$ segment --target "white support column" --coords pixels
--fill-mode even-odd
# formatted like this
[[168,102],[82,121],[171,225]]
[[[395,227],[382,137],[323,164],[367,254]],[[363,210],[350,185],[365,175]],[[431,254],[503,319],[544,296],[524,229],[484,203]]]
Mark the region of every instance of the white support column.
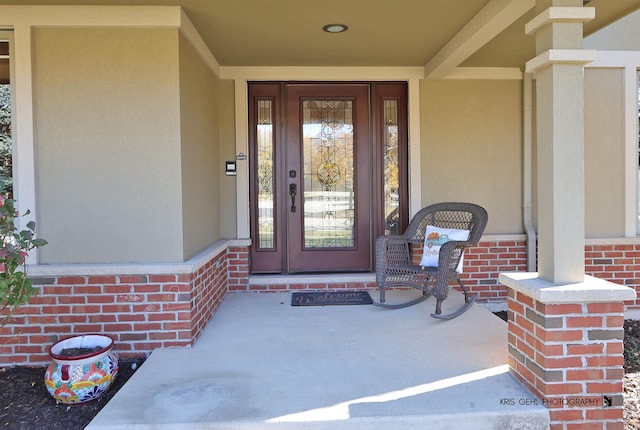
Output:
[[537,140],[539,235],[538,247],[539,255],[539,275],[542,279],[557,284],[582,282],[584,278],[584,238],[585,234],[584,203],[584,65],[595,58],[595,52],[582,50],[582,35],[583,21],[593,18],[593,9],[581,7],[581,0],[572,1],[580,7],[553,7],[556,3],[566,5],[569,0],[551,0],[552,7],[545,9],[526,26],[527,33],[536,35],[537,57],[527,63],[526,72],[533,73],[537,83]]
[[[549,407],[552,428],[570,425],[602,429],[618,427],[622,420],[622,330],[624,301],[635,298],[635,292],[630,288],[584,275],[585,230],[584,185],[584,66],[595,59],[595,52],[582,49],[582,29],[584,21],[594,17],[593,8],[582,8],[582,0],[537,0],[538,10],[542,12],[525,26],[526,32],[536,36],[537,56],[526,64],[526,73],[532,73],[536,81],[538,193],[538,273],[502,273],[498,279],[509,288],[508,308],[509,312],[508,345],[510,371]],[[604,403],[597,404],[604,386],[608,387],[607,396],[614,400],[606,414],[599,414]],[[571,398],[593,401],[592,406],[568,409],[563,402]],[[570,371],[579,370],[585,378],[568,377]]]

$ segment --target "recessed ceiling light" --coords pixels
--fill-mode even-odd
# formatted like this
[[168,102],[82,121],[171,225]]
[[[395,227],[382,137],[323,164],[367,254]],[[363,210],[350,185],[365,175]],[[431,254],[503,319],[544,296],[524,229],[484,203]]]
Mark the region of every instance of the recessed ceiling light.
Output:
[[336,24],[328,24],[323,27],[323,31],[330,33],[340,33],[345,31],[349,28],[346,25],[342,24],[334,23]]

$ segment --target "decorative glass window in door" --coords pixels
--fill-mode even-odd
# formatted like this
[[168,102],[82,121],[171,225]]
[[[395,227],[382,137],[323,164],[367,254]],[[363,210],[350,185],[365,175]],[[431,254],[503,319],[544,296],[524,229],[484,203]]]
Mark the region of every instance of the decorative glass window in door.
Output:
[[274,149],[273,116],[273,100],[257,100],[257,131],[256,135],[257,145],[257,159],[258,215],[257,217],[258,229],[257,247],[261,249],[273,249],[275,246],[274,236],[275,232],[274,213]]
[[385,234],[401,234],[399,223],[400,218],[399,209],[399,191],[400,175],[399,170],[400,158],[398,118],[398,100],[390,99],[392,100],[384,100],[383,134],[384,180],[384,204],[385,226]]
[[348,100],[305,100],[303,104],[303,151],[304,207],[304,247],[309,248],[338,248],[353,247],[355,243],[354,221],[355,213],[354,168],[353,158],[354,152],[353,102]]

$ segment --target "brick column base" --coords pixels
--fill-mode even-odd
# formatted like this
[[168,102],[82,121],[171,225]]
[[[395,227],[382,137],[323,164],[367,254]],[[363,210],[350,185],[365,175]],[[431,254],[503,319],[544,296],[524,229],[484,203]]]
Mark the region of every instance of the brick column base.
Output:
[[623,347],[624,301],[635,295],[632,289],[587,276],[584,283],[564,286],[551,285],[531,274],[501,274],[500,279],[510,287],[508,302],[509,327],[508,334],[509,363],[512,374],[534,393],[549,410],[552,430],[573,430],[584,429],[623,430]]

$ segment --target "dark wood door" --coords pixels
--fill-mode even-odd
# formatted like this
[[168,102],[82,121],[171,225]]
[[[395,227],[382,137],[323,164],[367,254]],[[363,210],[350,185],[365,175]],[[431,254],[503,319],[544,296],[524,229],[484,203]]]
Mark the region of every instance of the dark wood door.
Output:
[[249,83],[250,156],[251,264],[251,273],[288,273],[354,271],[369,271],[373,269],[373,244],[379,234],[402,232],[407,220],[406,131],[406,86],[400,83]]
[[371,199],[371,164],[369,112],[369,87],[365,85],[314,85],[292,84],[287,86],[286,97],[287,114],[286,151],[287,189],[289,193],[289,207],[287,211],[288,237],[288,272],[340,270],[369,270],[371,266],[371,220],[372,212]]

